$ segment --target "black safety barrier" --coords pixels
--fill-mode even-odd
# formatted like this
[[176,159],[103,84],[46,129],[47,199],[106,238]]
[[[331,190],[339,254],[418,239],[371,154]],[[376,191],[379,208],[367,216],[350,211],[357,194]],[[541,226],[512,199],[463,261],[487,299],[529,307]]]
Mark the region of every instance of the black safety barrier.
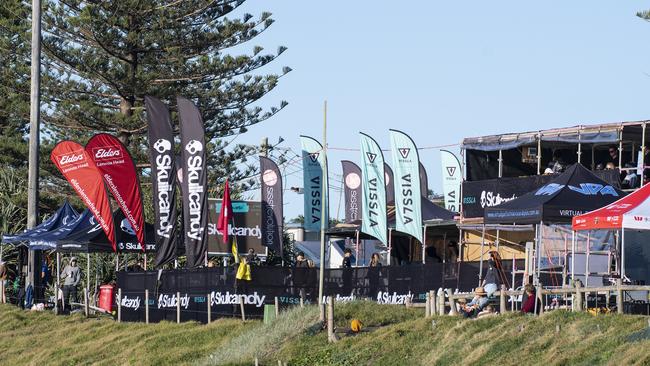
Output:
[[[145,321],[145,290],[149,290],[149,321],[156,322],[163,320],[176,321],[178,299],[180,299],[180,313],[181,321],[195,320],[201,322],[207,322],[209,302],[211,318],[241,316],[240,299],[244,301],[244,311],[247,318],[263,317],[265,305],[274,304],[277,296],[281,308],[300,304],[300,298],[306,304],[318,303],[318,268],[302,268],[253,266],[251,271],[252,277],[251,281],[236,280],[236,267],[223,267],[137,272],[117,272],[118,286],[121,291],[121,316],[124,321]],[[469,291],[478,285],[479,262],[454,263],[413,264],[402,266],[363,267],[340,269],[326,269],[324,279],[324,296],[334,297],[338,302],[362,299],[368,299],[383,304],[403,304],[407,301],[425,303],[427,291],[448,288]],[[505,261],[504,270],[509,274],[511,263]],[[521,277],[517,276],[517,283],[521,283]]]

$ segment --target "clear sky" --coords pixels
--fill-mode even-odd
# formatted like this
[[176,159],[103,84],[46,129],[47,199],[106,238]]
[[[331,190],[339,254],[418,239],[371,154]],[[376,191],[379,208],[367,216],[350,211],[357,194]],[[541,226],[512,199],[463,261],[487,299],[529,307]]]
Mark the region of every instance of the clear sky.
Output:
[[[409,133],[419,147],[459,143],[463,137],[650,118],[650,24],[636,17],[636,11],[650,9],[650,2],[634,1],[428,1],[391,2],[383,1],[344,1],[248,0],[241,10],[257,15],[262,11],[271,11],[276,22],[254,42],[273,52],[280,44],[289,48],[276,62],[262,70],[279,72],[285,64],[294,70],[281,80],[278,87],[263,99],[264,104],[288,100],[289,106],[274,118],[255,127],[236,141],[242,143],[258,144],[264,135],[273,143],[281,135],[286,141],[281,145],[300,152],[299,135],[304,133],[322,140],[323,100],[328,100],[328,145],[333,148],[359,148],[358,130],[369,133],[385,148],[389,146],[388,128],[397,128]],[[429,174],[429,188],[441,192],[439,153],[436,148],[420,151],[420,157]],[[359,152],[331,150],[329,155],[331,184],[340,186],[340,159],[359,161]],[[289,219],[302,213],[302,195],[285,192],[285,217]],[[289,166],[286,186],[302,186],[302,176],[297,166]],[[339,192],[331,189],[331,216],[337,217]]]

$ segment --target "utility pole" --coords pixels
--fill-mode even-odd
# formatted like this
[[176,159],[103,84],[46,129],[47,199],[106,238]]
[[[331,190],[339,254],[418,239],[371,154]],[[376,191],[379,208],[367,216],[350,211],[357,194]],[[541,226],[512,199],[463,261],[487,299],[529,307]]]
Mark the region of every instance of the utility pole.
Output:
[[320,310],[321,322],[324,321],[323,300],[324,278],[325,254],[325,231],[327,227],[328,218],[326,214],[328,210],[327,209],[329,205],[327,187],[328,174],[327,163],[327,102],[325,99],[324,104],[323,140],[323,158],[325,162],[323,170],[323,178],[321,183],[322,197],[323,199],[321,209],[321,229],[320,257],[319,280],[319,297],[318,302]]
[[[40,120],[40,73],[41,51],[41,0],[32,0],[32,31],[31,54],[31,82],[30,107],[29,161],[28,168],[28,207],[27,228],[32,228],[38,224],[39,178],[39,158]],[[36,285],[41,276],[36,276],[37,271],[40,271],[40,256],[36,251],[30,250],[28,257],[28,282],[34,286]]]

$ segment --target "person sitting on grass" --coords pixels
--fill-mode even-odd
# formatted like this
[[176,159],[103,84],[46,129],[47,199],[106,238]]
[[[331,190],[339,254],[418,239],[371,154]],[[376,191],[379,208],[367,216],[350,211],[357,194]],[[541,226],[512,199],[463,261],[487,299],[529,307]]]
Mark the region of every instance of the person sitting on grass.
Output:
[[487,304],[488,300],[487,295],[483,287],[477,287],[475,290],[475,295],[471,302],[461,306],[461,315],[466,318],[471,318],[475,317],[478,313],[482,311]]
[[522,301],[522,305],[521,312],[526,314],[527,313],[533,314],[534,313],[539,312],[539,306],[535,310],[536,300],[536,294],[535,287],[531,284],[527,284],[524,288],[525,295]]

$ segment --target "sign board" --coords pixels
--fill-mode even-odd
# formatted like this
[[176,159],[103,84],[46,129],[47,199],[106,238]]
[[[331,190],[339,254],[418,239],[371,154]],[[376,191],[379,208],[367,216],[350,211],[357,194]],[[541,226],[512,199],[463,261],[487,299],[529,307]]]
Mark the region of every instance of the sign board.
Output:
[[[229,224],[229,235],[237,237],[238,251],[242,254],[246,254],[249,248],[253,248],[258,255],[267,255],[267,248],[262,245],[261,212],[261,203],[256,201],[238,201],[232,200],[234,219],[234,226]],[[211,254],[220,254],[222,255],[231,254],[231,247],[222,242],[222,236],[217,230],[217,223],[219,214],[221,210],[221,199],[208,199],[208,252]]]

